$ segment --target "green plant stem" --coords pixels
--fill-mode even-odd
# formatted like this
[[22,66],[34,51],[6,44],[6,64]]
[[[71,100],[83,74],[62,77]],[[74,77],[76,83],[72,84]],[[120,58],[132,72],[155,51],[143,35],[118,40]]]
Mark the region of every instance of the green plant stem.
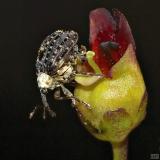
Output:
[[113,156],[113,160],[127,160],[128,145],[128,139],[126,139],[122,142],[118,143],[112,143]]

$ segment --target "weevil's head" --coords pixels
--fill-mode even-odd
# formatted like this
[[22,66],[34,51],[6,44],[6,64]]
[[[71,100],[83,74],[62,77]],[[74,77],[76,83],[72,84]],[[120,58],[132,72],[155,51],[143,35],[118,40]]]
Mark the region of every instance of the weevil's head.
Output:
[[53,78],[49,75],[45,73],[41,72],[37,74],[39,75],[37,77],[38,87],[42,89],[47,89],[52,88],[53,84]]

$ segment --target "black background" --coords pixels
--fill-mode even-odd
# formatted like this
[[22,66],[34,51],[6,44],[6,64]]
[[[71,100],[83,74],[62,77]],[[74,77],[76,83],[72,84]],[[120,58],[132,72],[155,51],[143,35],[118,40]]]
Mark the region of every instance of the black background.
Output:
[[41,102],[39,92],[37,88],[35,70],[35,61],[38,49],[42,40],[49,34],[58,29],[72,29],[78,32],[80,37],[79,42],[86,45],[88,44],[89,24],[88,17],[89,11],[95,8],[102,7],[110,9],[117,8],[125,14],[128,20],[133,32],[137,47],[137,55],[144,77],[149,94],[148,111],[147,117],[143,123],[130,134],[129,149],[129,160],[146,160],[150,159],[150,154],[156,153],[160,153],[160,72],[159,70],[160,66],[160,46],[159,42],[160,32],[160,12],[158,0],[125,0],[74,0],[6,0],[0,2],[0,93],[0,159],[4,160],[16,158],[17,159],[69,160],[82,160],[86,159],[99,160],[112,160],[112,154],[109,143],[102,142],[97,140],[88,133],[83,127],[79,121],[75,112],[71,106],[69,101],[61,102],[54,101],[50,95],[50,104],[55,108],[57,115],[57,119],[52,119],[42,120],[40,116],[36,116],[33,120],[28,120],[28,113],[32,110],[34,105]]

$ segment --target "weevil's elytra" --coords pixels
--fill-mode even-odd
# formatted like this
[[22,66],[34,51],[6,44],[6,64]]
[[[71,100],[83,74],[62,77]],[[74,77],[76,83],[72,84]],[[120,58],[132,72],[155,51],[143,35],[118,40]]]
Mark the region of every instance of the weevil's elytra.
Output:
[[59,30],[55,32],[54,32],[43,41],[39,50],[38,54],[36,66],[38,72],[44,72],[50,75],[56,74],[56,72],[58,68],[58,63],[62,58],[65,62],[70,60],[69,57],[75,57],[78,51],[77,40],[78,42],[78,35],[76,32],[72,31],[66,31],[64,32]]
[[[84,60],[84,48],[82,53],[80,51],[77,44],[78,38],[78,34],[74,31],[66,31],[58,30],[53,33],[45,38],[45,39],[42,43],[38,52],[38,56],[36,62],[37,78],[38,86],[40,90],[44,110],[43,117],[45,120],[46,114],[45,115],[46,109],[53,118],[57,114],[51,110],[47,101],[46,95],[48,89],[53,90],[57,87],[57,90],[62,91],[65,96],[66,97],[62,97],[59,93],[57,97],[57,92],[55,92],[56,96],[55,94],[56,99],[71,99],[74,104],[76,100],[78,103],[82,103],[89,108],[90,108],[89,104],[86,103],[74,97],[72,93],[64,86],[64,84],[69,83],[73,81],[76,73],[77,73],[76,67],[77,63],[77,60],[82,60],[82,56]],[[32,118],[37,108],[36,106],[35,108],[30,114],[30,118]]]

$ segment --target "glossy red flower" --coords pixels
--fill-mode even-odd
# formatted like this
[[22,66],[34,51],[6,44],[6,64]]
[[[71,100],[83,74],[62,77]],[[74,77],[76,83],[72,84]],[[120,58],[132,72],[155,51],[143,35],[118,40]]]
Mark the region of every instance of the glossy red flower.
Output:
[[90,44],[91,50],[95,52],[96,53],[94,57],[95,62],[97,63],[101,70],[103,74],[107,75],[110,69],[122,56],[125,52],[129,44],[132,44],[135,50],[135,45],[134,40],[132,36],[131,30],[125,17],[121,12],[116,9],[113,10],[112,15],[109,11],[104,8],[99,8],[90,12]]

